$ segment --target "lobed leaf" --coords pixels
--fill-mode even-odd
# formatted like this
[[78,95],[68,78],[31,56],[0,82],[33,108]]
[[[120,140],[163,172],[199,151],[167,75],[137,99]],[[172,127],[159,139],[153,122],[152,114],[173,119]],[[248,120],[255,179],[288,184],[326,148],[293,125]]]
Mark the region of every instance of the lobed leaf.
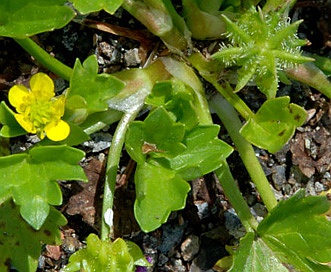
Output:
[[60,205],[62,202],[62,193],[56,181],[58,179],[88,181],[81,167],[77,163],[85,155],[82,151],[66,146],[42,146],[31,149],[29,153],[11,155],[4,157],[0,157],[0,200],[5,200],[12,197],[15,203],[20,206],[20,211],[22,216],[34,229],[39,230],[44,223],[49,213],[50,209],[49,205]]
[[141,163],[143,164],[138,164],[135,175],[136,193],[136,200],[134,206],[135,217],[143,231],[148,232],[153,231],[164,223],[165,223],[171,212],[181,209],[185,207],[187,193],[190,191],[190,185],[172,170],[168,169],[158,165],[154,165],[147,163]]
[[74,18],[75,14],[73,10],[69,6],[65,6],[66,0],[46,0],[48,1],[40,0],[2,0],[0,4],[0,36],[19,38],[25,38],[40,33],[57,29],[62,28]]
[[266,245],[262,239],[255,237],[255,233],[249,232],[240,240],[240,245],[238,251],[235,253],[233,261],[234,263],[229,271],[234,272],[240,271],[245,272],[288,272],[288,269],[286,269],[279,259],[277,259],[271,249]]
[[286,96],[268,100],[263,104],[253,118],[250,118],[242,128],[240,132],[245,139],[257,146],[268,150],[269,152],[274,153],[280,150],[287,141],[291,138],[294,133],[295,129],[303,124],[306,118],[306,111],[297,105],[289,102],[290,98]]
[[96,0],[92,1],[88,0],[72,0],[71,2],[73,3],[75,7],[80,13],[85,14],[94,12],[102,10],[102,9],[111,14],[114,14],[119,7],[121,6],[124,1],[125,0],[111,0],[113,1],[105,0]]
[[117,271],[130,272],[135,270],[135,265],[146,266],[151,266],[144,257],[139,247],[131,242],[126,242],[120,238],[116,239],[114,242],[106,241],[101,241],[95,234],[91,234],[86,238],[87,247],[79,250],[72,255],[69,260],[69,264],[64,268],[63,272],[86,271],[114,272]]
[[191,180],[200,177],[217,169],[222,165],[222,161],[226,159],[233,151],[232,147],[217,138],[220,129],[218,125],[203,126],[198,126],[189,132],[185,138],[184,144],[188,147],[176,157],[168,159],[170,168],[174,170],[185,180]]
[[126,139],[126,149],[130,156],[139,163],[142,163],[150,157],[174,157],[185,149],[185,147],[182,143],[185,131],[184,125],[179,123],[174,122],[170,115],[163,107],[159,107],[152,112],[143,122],[141,121],[132,122],[128,129]]
[[58,227],[65,225],[67,223],[65,217],[59,212],[55,208],[51,208],[49,213],[42,227],[38,230],[33,229],[20,215],[19,207],[14,204],[12,200],[8,199],[0,205],[0,271],[9,271],[12,265],[14,267],[19,271],[37,271],[38,259],[41,253],[41,243],[54,244],[61,244],[61,234]]
[[82,65],[79,60],[76,61],[70,82],[70,88],[67,96],[66,111],[66,119],[78,124],[82,123],[87,117],[89,115],[93,113],[105,111],[108,109],[108,105],[107,100],[113,97],[123,89],[124,83],[115,77],[108,74],[98,74],[98,66],[96,58],[93,54],[85,60]]
[[[330,203],[325,196],[311,196],[305,197],[305,192],[302,190],[287,200],[280,203],[261,223],[258,228],[258,232],[266,243],[275,251],[281,253],[281,258],[285,261],[292,264],[305,271],[317,271],[312,269],[308,270],[306,269],[313,267],[313,263],[318,264],[331,262],[331,222],[326,218],[325,213],[330,209]],[[326,270],[331,272],[331,266]]]
[[319,271],[331,271],[331,267],[327,264],[331,262],[331,223],[327,218],[325,214],[330,208],[330,203],[325,196],[311,196],[305,197],[305,193],[302,189],[289,199],[280,202],[267,216],[258,226],[256,234],[249,232],[245,237],[241,239],[239,249],[235,252],[233,265],[230,271],[250,271],[254,272],[267,271],[288,271],[287,264],[295,267],[296,271],[310,272]]
[[185,124],[185,130],[190,130],[199,123],[199,118],[196,106],[193,90],[188,86],[181,81],[176,79],[171,79],[173,80],[164,81],[156,83],[153,89],[151,94],[146,98],[146,104],[151,105],[155,107],[164,106],[165,109],[170,112],[175,116],[177,122]]

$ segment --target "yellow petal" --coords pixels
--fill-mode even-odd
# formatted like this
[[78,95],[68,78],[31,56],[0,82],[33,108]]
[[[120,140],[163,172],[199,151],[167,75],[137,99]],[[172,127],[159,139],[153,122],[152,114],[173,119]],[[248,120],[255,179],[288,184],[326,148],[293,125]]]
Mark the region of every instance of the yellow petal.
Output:
[[66,99],[64,95],[61,95],[57,97],[55,101],[53,101],[53,105],[54,111],[55,116],[59,118],[63,116],[64,115],[65,105],[65,99]]
[[24,98],[29,95],[29,91],[28,90],[25,86],[21,85],[14,85],[9,91],[8,97],[9,99],[10,104],[16,108],[19,108],[21,104],[25,103],[24,102]]
[[14,114],[14,116],[16,120],[21,126],[23,128],[28,132],[31,133],[36,133],[36,130],[33,124],[27,117],[22,114]]
[[60,141],[66,139],[69,135],[70,131],[70,127],[65,121],[61,120],[60,119],[57,123],[57,124],[52,123],[48,124],[45,128],[45,131],[48,138],[53,141]]
[[31,90],[37,97],[40,96],[45,99],[50,99],[55,95],[54,90],[54,84],[52,79],[47,75],[43,73],[38,73],[34,75],[33,75],[30,80],[30,86]]

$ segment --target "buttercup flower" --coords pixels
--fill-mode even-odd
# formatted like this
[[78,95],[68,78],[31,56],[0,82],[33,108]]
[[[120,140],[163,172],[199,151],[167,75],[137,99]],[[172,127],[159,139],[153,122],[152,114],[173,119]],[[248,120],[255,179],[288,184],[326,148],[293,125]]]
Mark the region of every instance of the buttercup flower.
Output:
[[37,73],[30,78],[30,90],[22,85],[16,85],[11,88],[9,92],[9,101],[16,109],[17,113],[14,114],[16,120],[27,132],[37,134],[40,139],[44,139],[45,135],[51,140],[56,141],[61,141],[68,137],[70,130],[69,125],[60,118],[64,115],[65,101],[65,96],[63,95],[55,97],[54,84],[50,77],[43,73]]

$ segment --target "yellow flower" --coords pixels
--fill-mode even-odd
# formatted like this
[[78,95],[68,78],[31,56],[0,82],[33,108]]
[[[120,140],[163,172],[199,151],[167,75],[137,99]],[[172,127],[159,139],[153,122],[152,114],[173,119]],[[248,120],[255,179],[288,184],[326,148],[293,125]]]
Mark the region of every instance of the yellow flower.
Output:
[[16,109],[17,113],[14,114],[16,120],[27,132],[37,134],[40,139],[44,139],[45,135],[51,140],[56,141],[61,141],[68,137],[70,130],[69,125],[60,118],[64,115],[65,101],[65,96],[63,95],[55,97],[54,84],[51,78],[47,75],[43,73],[37,73],[31,77],[30,84],[30,90],[22,85],[16,85],[11,88],[9,92],[9,101]]

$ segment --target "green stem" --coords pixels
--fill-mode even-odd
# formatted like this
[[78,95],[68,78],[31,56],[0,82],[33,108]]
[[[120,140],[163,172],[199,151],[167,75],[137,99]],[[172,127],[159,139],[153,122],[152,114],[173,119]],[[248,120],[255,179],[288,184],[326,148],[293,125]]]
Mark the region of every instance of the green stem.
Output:
[[193,66],[197,69],[199,73],[204,79],[212,84],[222,95],[226,99],[230,102],[244,119],[248,120],[249,118],[254,116],[254,114],[241,98],[237,94],[233,92],[233,89],[229,85],[224,88],[218,81],[220,72],[222,68],[217,60],[208,60],[203,57],[200,53],[196,53],[189,56],[189,60]]
[[298,65],[298,66],[292,69],[288,69],[285,71],[287,76],[292,79],[299,81],[312,87],[319,91],[323,94],[329,98],[331,98],[331,83],[328,79],[326,75],[317,67],[312,63],[306,63],[304,64]]
[[113,137],[111,145],[109,149],[107,164],[105,185],[104,186],[103,205],[102,210],[101,237],[102,240],[107,240],[110,238],[114,238],[114,235],[112,222],[112,218],[109,219],[109,222],[106,223],[105,216],[113,213],[113,206],[115,189],[117,172],[121,154],[125,138],[126,132],[130,123],[134,120],[141,109],[142,105],[135,109],[123,115],[117,127]]
[[228,165],[225,161],[221,168],[217,169],[215,172],[223,189],[226,196],[231,204],[235,210],[241,222],[248,232],[250,232],[257,229],[258,223],[252,215],[249,208],[242,195],[232,175]]
[[18,39],[16,37],[15,41],[25,50],[44,66],[51,71],[66,80],[69,81],[72,73],[72,69],[61,62],[55,58],[51,56],[44,50],[39,46],[32,40],[30,38]]
[[235,93],[234,92],[230,85],[228,85],[228,84],[224,87],[215,80],[211,80],[213,81],[210,81],[219,93],[237,110],[242,117],[246,120],[247,120],[255,115],[254,114],[251,110],[241,98]]
[[122,5],[123,8],[147,27],[149,31],[163,40],[163,41],[169,49],[179,53],[182,50],[186,50],[187,48],[191,48],[191,44],[190,33],[183,18],[177,13],[171,1],[172,0],[143,0],[145,1],[137,0],[125,0]]
[[257,189],[260,194],[263,201],[266,207],[269,211],[277,205],[277,201],[274,195],[270,185],[258,160],[256,157],[254,150],[250,143],[245,140],[241,135],[239,131],[242,126],[241,122],[235,110],[229,102],[220,95],[216,95],[211,99],[210,104],[211,108],[214,110],[221,120],[234,143],[249,174]]

